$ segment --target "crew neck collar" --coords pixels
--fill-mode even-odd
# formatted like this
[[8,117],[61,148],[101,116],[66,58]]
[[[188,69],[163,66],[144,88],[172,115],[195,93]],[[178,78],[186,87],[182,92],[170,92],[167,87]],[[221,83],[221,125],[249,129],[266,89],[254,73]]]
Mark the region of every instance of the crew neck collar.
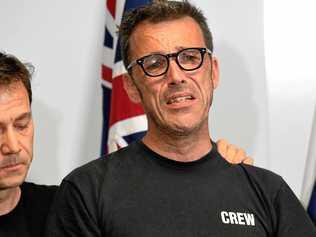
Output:
[[177,161],[161,155],[151,149],[147,146],[140,140],[137,143],[142,147],[145,153],[147,153],[146,158],[146,159],[149,157],[154,161],[158,162],[159,164],[177,168],[184,168],[197,167],[204,163],[210,161],[208,160],[213,160],[219,156],[220,156],[217,151],[217,147],[215,142],[211,141],[212,145],[212,149],[206,154],[198,159],[193,161]]

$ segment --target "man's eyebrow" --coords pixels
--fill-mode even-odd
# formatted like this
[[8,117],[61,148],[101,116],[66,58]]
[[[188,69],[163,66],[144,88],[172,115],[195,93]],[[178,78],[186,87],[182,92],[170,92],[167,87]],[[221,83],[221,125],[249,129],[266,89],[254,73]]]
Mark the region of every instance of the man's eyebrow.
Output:
[[26,119],[30,119],[32,117],[32,113],[30,112],[26,112],[18,116],[15,120],[16,121],[18,121]]

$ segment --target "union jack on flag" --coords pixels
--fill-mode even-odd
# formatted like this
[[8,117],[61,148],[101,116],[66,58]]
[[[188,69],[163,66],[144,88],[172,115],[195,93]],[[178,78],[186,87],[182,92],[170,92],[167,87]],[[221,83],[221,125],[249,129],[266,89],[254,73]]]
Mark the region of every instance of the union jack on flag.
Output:
[[101,155],[109,153],[127,145],[131,142],[143,137],[147,128],[147,121],[141,106],[130,101],[123,87],[122,77],[126,73],[120,52],[120,46],[116,28],[120,25],[122,17],[125,12],[150,2],[149,0],[106,0],[106,21],[104,41],[104,46],[102,70],[103,109],[103,125],[101,151]]

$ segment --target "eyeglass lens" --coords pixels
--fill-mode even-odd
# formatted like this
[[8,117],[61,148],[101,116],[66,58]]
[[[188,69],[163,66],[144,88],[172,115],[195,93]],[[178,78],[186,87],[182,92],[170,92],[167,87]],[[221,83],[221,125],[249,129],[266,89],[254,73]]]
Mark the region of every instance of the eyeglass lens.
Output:
[[200,67],[202,60],[203,52],[199,49],[186,49],[181,51],[176,54],[172,54],[168,56],[166,55],[158,54],[154,54],[149,56],[144,59],[142,65],[145,72],[151,76],[155,76],[163,74],[167,71],[169,64],[169,57],[173,57],[176,56],[176,61],[179,66],[184,70],[194,70]]

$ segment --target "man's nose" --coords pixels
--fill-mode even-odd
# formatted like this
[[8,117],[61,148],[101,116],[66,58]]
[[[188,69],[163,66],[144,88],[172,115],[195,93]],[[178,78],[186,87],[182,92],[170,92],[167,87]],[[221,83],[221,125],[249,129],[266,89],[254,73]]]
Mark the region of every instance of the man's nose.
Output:
[[166,72],[167,80],[169,85],[177,85],[181,83],[185,83],[185,71],[181,69],[174,59],[170,59],[169,63],[169,67],[167,73]]
[[13,128],[9,128],[3,135],[2,133],[1,144],[1,152],[4,154],[15,154],[20,152],[19,140],[18,136],[19,136]]

